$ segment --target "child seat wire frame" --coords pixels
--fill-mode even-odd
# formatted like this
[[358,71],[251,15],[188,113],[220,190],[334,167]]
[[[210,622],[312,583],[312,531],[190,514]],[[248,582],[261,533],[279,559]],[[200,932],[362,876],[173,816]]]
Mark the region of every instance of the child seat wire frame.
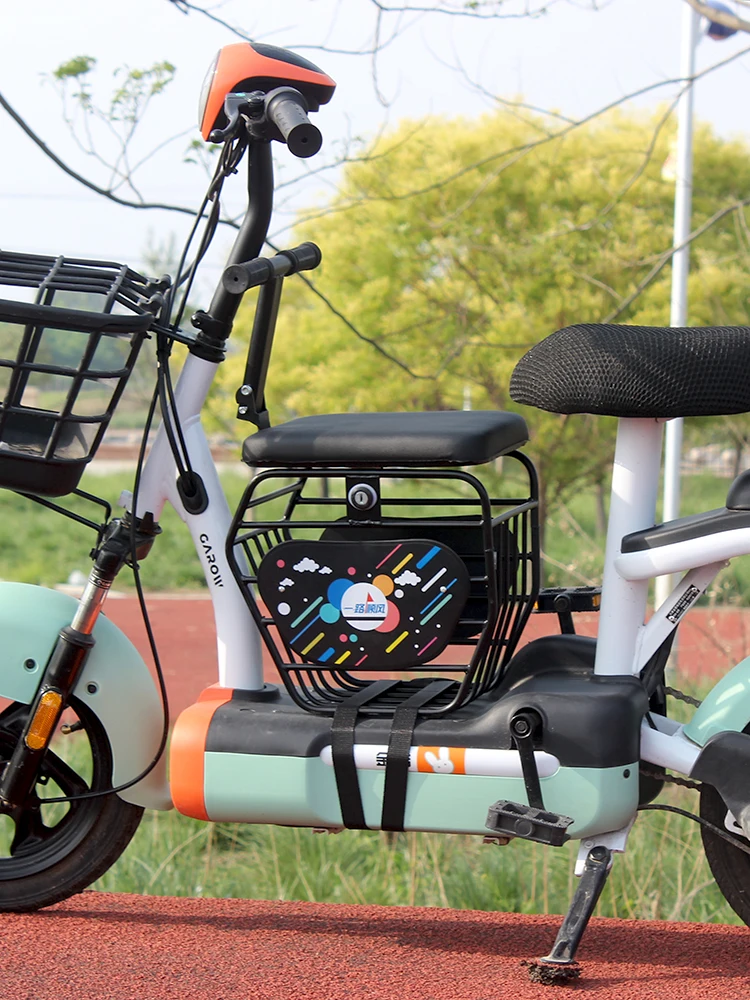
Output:
[[162,306],[168,281],[153,282],[125,266],[111,262],[0,251],[0,285],[30,289],[33,301],[0,297],[0,487],[47,496],[63,496],[75,489],[86,466],[96,452],[134,366],[143,341]]
[[[396,707],[435,676],[454,681],[419,711],[423,715],[442,716],[498,687],[537,598],[540,584],[538,528],[538,486],[534,466],[524,454],[514,451],[503,457],[518,460],[528,475],[529,496],[520,498],[491,498],[481,481],[466,471],[402,468],[271,469],[259,473],[246,489],[227,537],[227,553],[230,565],[275,666],[291,698],[303,709],[320,714],[333,714],[339,704],[385,675],[402,678],[401,682],[359,709],[363,715],[392,715]],[[446,544],[464,561],[469,571],[470,593],[445,653],[438,661],[410,667],[407,671],[392,672],[382,664],[352,669],[304,661],[284,640],[258,593],[258,572],[262,559],[278,545],[303,537],[323,539],[333,528],[337,537],[354,545],[365,538],[426,538]],[[354,520],[348,515],[346,493],[332,496],[334,484],[354,481],[378,483],[383,507],[401,512],[375,521]],[[439,497],[400,497],[386,495],[390,482],[443,482],[448,489]],[[282,516],[263,516],[263,506],[285,504]],[[457,484],[465,484],[472,497],[451,495]],[[467,662],[453,662],[462,648],[472,650]],[[408,516],[415,504],[429,509],[427,514]],[[452,509],[452,513],[432,515],[430,510]]]

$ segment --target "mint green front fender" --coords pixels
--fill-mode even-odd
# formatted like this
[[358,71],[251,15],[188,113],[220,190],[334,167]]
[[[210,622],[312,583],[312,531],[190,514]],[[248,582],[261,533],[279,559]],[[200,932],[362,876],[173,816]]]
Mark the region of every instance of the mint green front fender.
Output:
[[[127,637],[106,617],[100,615],[93,633],[96,643],[91,651],[74,693],[98,716],[109,737],[114,760],[113,779],[114,786],[127,782],[146,768],[157,752],[162,733],[163,717],[161,702],[156,686],[141,656]],[[33,698],[60,628],[71,624],[78,602],[69,595],[37,586],[0,581],[0,697],[28,704]],[[120,793],[123,800],[150,808],[163,809],[172,808],[166,773],[165,753],[158,764],[142,781]]]
[[691,721],[683,730],[685,736],[700,746],[704,746],[712,736],[725,731],[734,731],[741,732],[750,722],[750,656],[739,663],[714,686],[696,711]]

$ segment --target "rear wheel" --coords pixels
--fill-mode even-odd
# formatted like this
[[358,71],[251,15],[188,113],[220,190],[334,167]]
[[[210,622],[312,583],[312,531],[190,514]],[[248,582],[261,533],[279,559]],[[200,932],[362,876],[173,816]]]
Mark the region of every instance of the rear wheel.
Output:
[[[700,827],[706,857],[712,874],[721,892],[733,910],[750,927],[750,855],[738,849],[726,840],[717,836],[704,827]],[[712,785],[702,784],[700,794],[700,816],[724,831],[727,807],[719,792]],[[726,830],[728,834],[740,844],[746,847],[750,845],[745,837]]]
[[[64,720],[75,732],[55,737],[44,759],[36,786],[24,807],[9,815],[0,815],[0,911],[31,911],[60,901],[83,890],[110,868],[128,845],[142,817],[143,809],[112,795],[69,803],[46,803],[47,799],[105,790],[111,785],[112,755],[106,732],[92,711],[73,698]],[[0,768],[9,760],[20,736],[29,711],[29,706],[13,703],[0,713]]]

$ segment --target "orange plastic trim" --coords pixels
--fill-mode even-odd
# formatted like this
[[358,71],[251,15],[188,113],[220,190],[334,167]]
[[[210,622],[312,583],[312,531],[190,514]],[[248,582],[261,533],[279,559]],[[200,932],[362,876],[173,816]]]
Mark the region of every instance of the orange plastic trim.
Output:
[[186,709],[179,715],[173,730],[170,746],[170,788],[174,805],[181,814],[208,821],[205,801],[205,770],[204,757],[208,730],[216,710],[232,698],[233,690],[214,685],[204,690],[196,703]]
[[335,82],[324,73],[314,71],[262,55],[255,50],[250,43],[242,42],[223,47],[220,52],[207,102],[203,120],[201,124],[201,134],[206,141],[218,118],[223,109],[224,100],[227,94],[232,92],[241,82],[256,77],[267,77],[313,83],[326,86],[335,87]]

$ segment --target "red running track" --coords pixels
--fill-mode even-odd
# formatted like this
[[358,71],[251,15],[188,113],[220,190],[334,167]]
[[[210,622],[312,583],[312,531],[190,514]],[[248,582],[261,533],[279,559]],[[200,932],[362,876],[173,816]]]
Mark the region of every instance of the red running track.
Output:
[[[211,602],[206,594],[178,595],[149,595],[148,608],[165,672],[173,718],[193,701],[205,687],[217,681],[215,632]],[[750,652],[750,610],[697,608],[692,610],[680,627],[678,642],[678,662],[680,673],[695,679],[717,679]],[[133,640],[148,664],[152,661],[137,601],[134,597],[118,597],[114,595],[107,601],[106,614]],[[528,640],[557,630],[554,615],[533,615],[525,633]],[[582,634],[596,635],[596,614],[576,615],[576,627]],[[278,683],[278,676],[267,659],[266,680]]]
[[533,1000],[584,994],[600,1000],[745,1000],[750,994],[747,932],[745,928],[593,919],[579,954],[584,974],[573,987],[546,987],[530,983],[522,961],[548,952],[560,918],[415,908],[374,908],[289,902],[159,898],[89,893],[33,915],[11,915],[2,917],[2,1000],[227,1000],[254,998],[261,1000]]

